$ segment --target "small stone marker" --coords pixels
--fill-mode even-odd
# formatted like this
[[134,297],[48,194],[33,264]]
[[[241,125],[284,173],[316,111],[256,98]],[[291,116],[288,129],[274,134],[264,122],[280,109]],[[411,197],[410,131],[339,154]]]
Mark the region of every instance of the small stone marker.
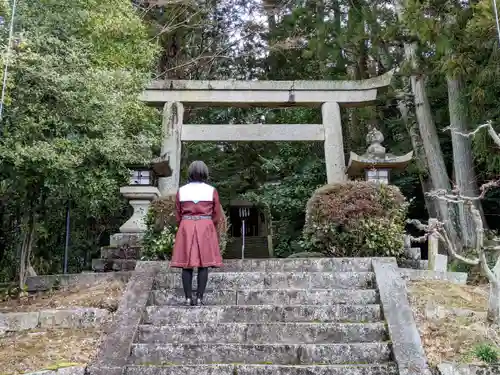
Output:
[[440,254],[436,254],[434,267],[434,271],[443,272],[447,272],[448,256]]

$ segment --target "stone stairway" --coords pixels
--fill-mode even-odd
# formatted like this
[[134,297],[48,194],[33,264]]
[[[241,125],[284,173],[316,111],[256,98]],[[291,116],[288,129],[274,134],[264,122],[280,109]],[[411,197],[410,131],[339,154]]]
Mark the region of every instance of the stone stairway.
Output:
[[141,248],[140,246],[106,246],[101,248],[100,254],[100,258],[96,259],[92,259],[92,268],[94,272],[109,272],[132,271],[134,270],[138,259],[140,258]]
[[376,288],[371,259],[277,259],[227,260],[224,269],[212,270],[204,307],[182,307],[183,298],[180,276],[176,270],[162,271],[157,275],[147,308],[135,337],[126,371],[126,375],[324,375],[398,375],[397,365],[392,361],[392,351]]
[[[245,258],[249,259],[262,258],[269,258],[268,241],[267,236],[251,236],[245,238]],[[241,259],[242,237],[233,237],[227,246],[224,256],[225,259]]]

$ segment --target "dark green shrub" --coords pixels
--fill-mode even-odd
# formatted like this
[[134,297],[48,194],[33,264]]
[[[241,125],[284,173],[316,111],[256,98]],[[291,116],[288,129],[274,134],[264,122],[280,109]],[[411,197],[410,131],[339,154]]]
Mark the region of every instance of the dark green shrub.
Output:
[[[172,255],[177,229],[177,225],[175,211],[175,196],[167,196],[154,200],[151,204],[146,219],[147,229],[143,241],[142,260],[170,260]],[[227,221],[227,217],[222,209],[223,217],[216,228],[219,236],[219,244],[223,255],[228,241],[228,231],[229,227]]]
[[308,201],[306,209],[306,220],[303,232],[303,240],[302,244],[305,249],[312,252],[320,252],[327,256],[345,257],[394,256],[398,257],[403,254],[403,238],[407,209],[408,205],[404,197],[396,186],[359,181],[350,181],[341,183],[326,185],[316,190],[312,197]]

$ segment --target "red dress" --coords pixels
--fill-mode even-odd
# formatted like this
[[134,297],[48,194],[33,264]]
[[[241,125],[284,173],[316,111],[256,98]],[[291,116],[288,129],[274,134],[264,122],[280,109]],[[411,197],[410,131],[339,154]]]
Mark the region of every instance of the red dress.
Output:
[[[221,218],[221,208],[217,190],[213,187],[205,183],[193,182],[180,187],[176,197],[176,216],[179,227],[176,236],[172,259],[170,263],[170,267],[183,268],[212,267],[222,267],[222,258],[220,252],[218,236],[216,226]],[[207,218],[200,218],[200,216],[207,216]]]

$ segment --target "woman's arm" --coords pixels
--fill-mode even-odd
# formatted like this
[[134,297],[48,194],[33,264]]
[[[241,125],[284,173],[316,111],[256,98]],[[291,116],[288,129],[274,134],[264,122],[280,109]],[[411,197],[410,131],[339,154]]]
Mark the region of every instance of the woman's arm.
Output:
[[176,210],[176,217],[177,225],[179,225],[181,221],[182,216],[181,209],[181,205],[179,197],[179,192],[177,192],[176,197],[176,206],[175,204]]
[[214,206],[213,207],[213,212],[212,219],[215,226],[217,226],[222,217],[222,210],[220,202],[218,193],[216,189],[214,189],[213,198],[213,202]]

